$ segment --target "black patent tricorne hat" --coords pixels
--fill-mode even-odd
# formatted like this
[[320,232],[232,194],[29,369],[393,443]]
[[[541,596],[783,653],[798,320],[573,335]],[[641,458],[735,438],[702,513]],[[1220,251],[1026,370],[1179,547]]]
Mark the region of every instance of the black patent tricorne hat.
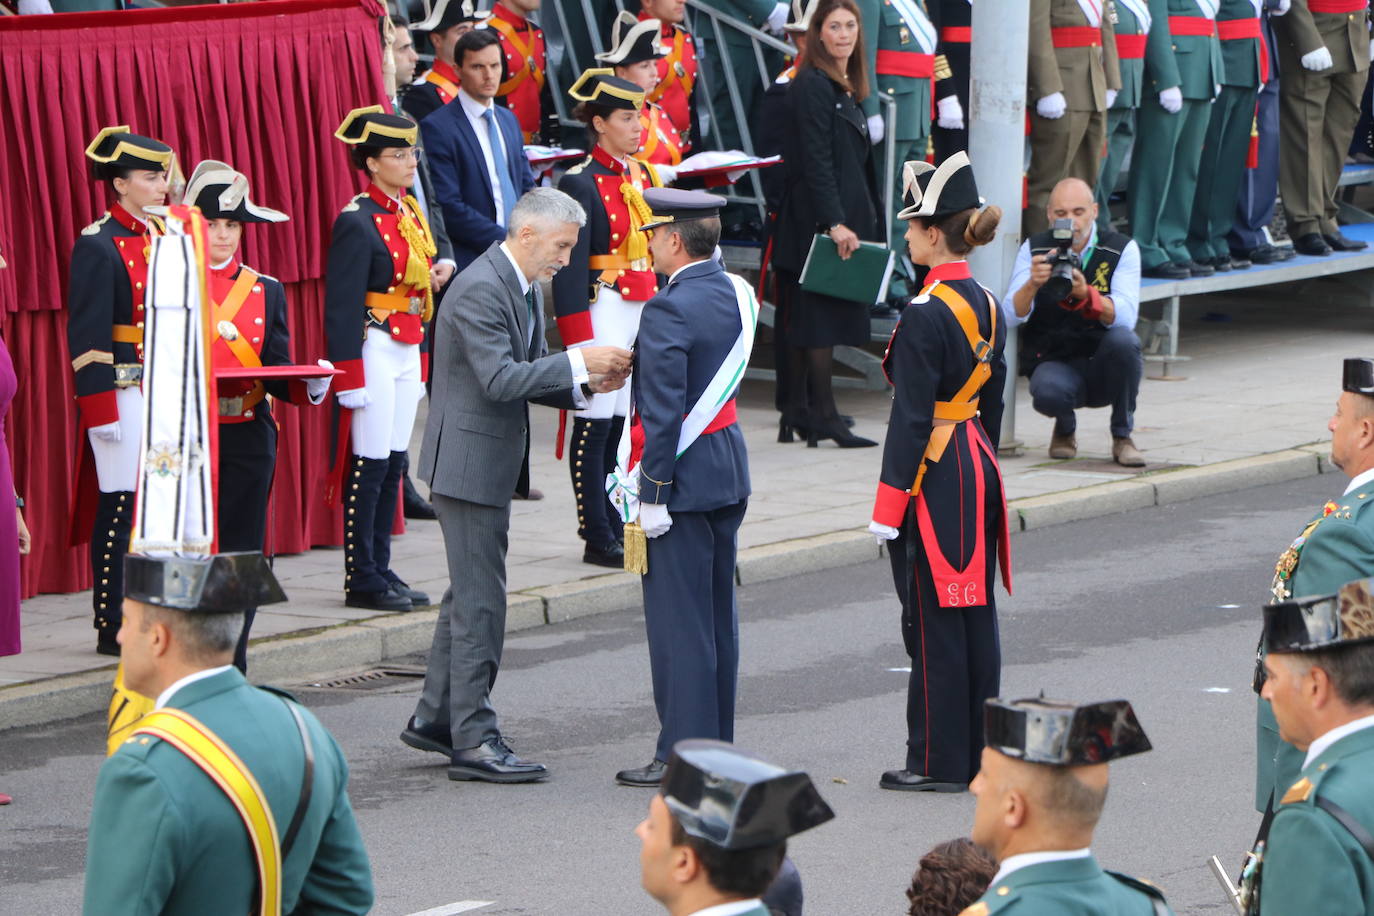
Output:
[[1362,579],[1345,584],[1335,595],[1299,598],[1264,606],[1264,647],[1269,653],[1301,652],[1374,642],[1374,579]]
[[126,555],[124,562],[124,596],[142,603],[186,612],[205,613],[237,613],[287,599],[264,555],[256,551],[244,551],[199,557]]
[[1150,750],[1152,746],[1139,723],[1129,702],[1124,700],[1079,704],[1040,697],[1014,700],[990,699],[985,702],[985,745],[1008,756],[1029,762],[1057,766],[1072,766],[1100,764]]

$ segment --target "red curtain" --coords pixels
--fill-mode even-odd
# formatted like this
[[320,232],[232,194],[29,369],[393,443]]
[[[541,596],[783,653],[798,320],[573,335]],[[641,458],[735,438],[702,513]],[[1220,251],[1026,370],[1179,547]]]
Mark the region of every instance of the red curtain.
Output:
[[[104,188],[89,178],[83,149],[101,127],[120,124],[173,145],[186,173],[203,158],[221,159],[250,176],[254,200],[291,214],[289,224],[248,226],[242,254],[248,264],[283,281],[289,299],[293,357],[302,364],[323,356],[323,272],[333,217],[362,184],[333,132],[349,109],[384,102],[377,17],[384,10],[373,0],[270,0],[256,3],[0,18],[0,246],[10,267],[0,271],[0,335],[13,356],[20,387],[5,427],[35,547],[21,565],[23,594],[82,590],[91,584],[84,550],[67,547],[76,426],[65,309],[69,255],[80,230],[105,210]],[[327,469],[329,410],[282,406],[276,411],[282,432],[268,533],[268,550],[285,553],[339,542],[337,517],[323,505],[323,480]]]

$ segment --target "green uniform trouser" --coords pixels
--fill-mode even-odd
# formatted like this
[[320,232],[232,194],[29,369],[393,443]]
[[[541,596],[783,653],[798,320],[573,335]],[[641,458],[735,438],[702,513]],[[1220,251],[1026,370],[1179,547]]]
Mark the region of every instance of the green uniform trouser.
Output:
[[1254,87],[1223,86],[1220,96],[1212,106],[1201,158],[1186,247],[1195,261],[1229,257],[1230,248],[1226,237],[1234,222],[1236,204],[1244,177],[1251,128],[1254,121],[1257,93]]
[[1279,188],[1288,221],[1288,233],[1294,239],[1309,233],[1335,234],[1338,230],[1336,196],[1337,185],[1358,118],[1359,106],[1368,75],[1367,71],[1325,75],[1308,71],[1299,66],[1289,66],[1286,55],[1282,61],[1283,77],[1280,83],[1280,133]]
[[1108,231],[1111,217],[1109,206],[1110,196],[1114,191],[1127,155],[1135,141],[1137,109],[1132,108],[1112,108],[1107,111],[1106,132],[1106,154],[1095,184],[1095,200],[1099,207],[1098,224],[1100,231]]
[[1028,202],[1023,223],[1023,234],[1027,236],[1044,231],[1048,226],[1046,210],[1053,187],[1063,178],[1076,177],[1091,185],[1096,181],[1100,167],[1100,155],[1106,131],[1106,112],[1068,110],[1058,119],[1048,119],[1032,113],[1030,138],[1031,160],[1027,174]]
[[[907,140],[899,138],[895,140],[893,160],[888,166],[893,175],[893,222],[889,231],[890,247],[896,255],[896,265],[889,288],[889,296],[914,296],[916,291],[908,246],[904,238],[909,224],[905,221],[895,216],[902,208],[902,194],[903,166],[906,161],[924,160],[929,142],[928,136]],[[880,151],[886,148],[885,142],[877,147]]]
[[1129,183],[1131,234],[1140,247],[1142,269],[1153,268],[1171,260],[1182,264],[1191,260],[1186,244],[1189,220],[1193,204],[1198,165],[1212,106],[1209,100],[1184,99],[1179,113],[1170,114],[1154,99],[1143,103],[1138,115],[1138,136]]

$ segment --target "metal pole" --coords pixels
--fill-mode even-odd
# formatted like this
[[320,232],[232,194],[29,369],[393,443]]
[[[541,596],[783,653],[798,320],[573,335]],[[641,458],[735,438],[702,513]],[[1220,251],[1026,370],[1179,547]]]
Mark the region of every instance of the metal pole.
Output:
[[[1026,0],[980,0],[972,5],[972,28],[970,110],[965,113],[970,129],[970,156],[981,195],[1004,211],[1001,230],[993,244],[976,250],[970,257],[972,272],[1000,298],[1005,294],[1019,245],[1024,169],[1027,57],[1029,10]],[[1005,451],[1021,448],[1015,436],[1016,350],[1016,329],[1009,329],[1006,342],[1007,377],[1000,447]]]

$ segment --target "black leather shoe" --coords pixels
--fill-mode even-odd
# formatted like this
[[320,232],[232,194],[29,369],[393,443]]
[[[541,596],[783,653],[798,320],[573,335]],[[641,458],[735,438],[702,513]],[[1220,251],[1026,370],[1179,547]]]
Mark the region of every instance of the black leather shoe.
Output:
[[1336,251],[1358,251],[1366,249],[1368,245],[1366,241],[1352,239],[1345,236],[1339,230],[1333,234],[1323,234],[1322,238],[1329,247]]
[[441,731],[430,726],[422,729],[416,726],[416,720],[412,715],[400,736],[400,740],[410,747],[423,751],[438,753],[452,757],[453,751],[451,744],[451,737],[448,731]]
[[1157,266],[1142,269],[1142,276],[1149,278],[1173,280],[1187,279],[1193,275],[1188,268],[1170,261],[1167,261]]
[[1233,250],[1230,254],[1230,260],[1233,267],[1238,270],[1249,269],[1253,264],[1247,253],[1241,253]]
[[513,499],[517,500],[534,501],[538,501],[544,499],[544,495],[542,491],[535,488],[529,488],[527,492],[523,494],[517,492],[513,494]]
[[437,516],[431,504],[420,496],[408,474],[404,474],[403,479],[403,510],[405,519],[418,520],[436,520]]
[[1332,250],[1320,233],[1307,233],[1293,240],[1293,247],[1296,253],[1309,256],[1327,256],[1331,254]]
[[619,771],[615,777],[615,781],[621,785],[639,787],[657,787],[661,784],[667,764],[663,761],[655,759],[644,767]]
[[885,771],[880,780],[880,787],[884,789],[903,791],[923,791],[945,793],[954,793],[966,791],[968,787],[967,783],[946,781],[905,770]]
[[380,592],[347,591],[345,605],[349,607],[392,612],[400,612],[412,610],[414,605],[411,599],[397,590],[393,585]]
[[404,596],[409,600],[414,608],[420,608],[432,606],[431,598],[428,594],[410,587],[402,581],[398,580],[392,582],[392,589]]
[[1178,266],[1182,267],[1187,270],[1192,277],[1208,277],[1213,275],[1216,271],[1214,267],[1208,263],[1202,263],[1195,261],[1189,261],[1187,262],[1178,262]]
[[589,544],[584,548],[583,562],[604,567],[620,569],[624,567],[624,549],[617,540],[607,545],[599,547]]
[[98,637],[97,649],[96,650],[98,654],[115,657],[120,657],[121,653],[121,647],[115,638],[105,638],[103,635]]
[[520,783],[542,780],[549,775],[547,769],[541,764],[521,759],[509,747],[500,736],[489,739],[476,747],[453,751],[447,778],[457,781],[482,781],[498,783]]
[[1217,256],[1200,263],[1210,266],[1217,272],[1230,272],[1233,268],[1233,264],[1232,260],[1229,256],[1223,257]]

